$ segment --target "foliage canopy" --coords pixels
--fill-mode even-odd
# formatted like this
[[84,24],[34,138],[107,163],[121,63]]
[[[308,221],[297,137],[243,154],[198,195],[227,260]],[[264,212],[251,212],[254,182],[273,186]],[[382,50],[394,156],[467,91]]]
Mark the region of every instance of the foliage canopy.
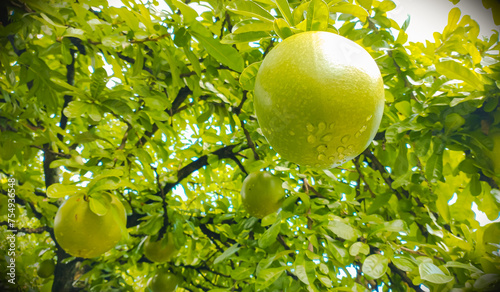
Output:
[[[455,8],[450,11],[445,31],[434,33],[434,41],[408,42],[409,19],[400,25],[386,15],[397,6],[392,0],[298,1],[275,0],[197,1],[165,0],[169,9],[155,9],[156,1],[124,1],[121,7],[109,6],[106,1],[13,0],[1,8],[0,45],[0,169],[2,253],[8,250],[9,218],[9,179],[15,178],[16,286],[20,291],[142,291],[158,269],[165,269],[181,278],[179,291],[387,291],[423,291],[424,286],[433,291],[489,291],[499,284],[499,222],[481,226],[470,207],[473,203],[492,220],[498,218],[500,203],[499,176],[490,155],[500,155],[490,134],[500,130],[498,31],[487,38],[479,37],[478,23]],[[254,115],[253,86],[260,62],[279,42],[297,32],[322,29],[343,35],[364,47],[376,61],[384,78],[386,103],[382,123],[373,143],[361,155],[337,168],[318,170],[296,165],[280,158],[265,140]],[[118,245],[100,257],[88,259],[70,257],[58,245],[53,234],[54,217],[65,196],[82,192],[91,198],[94,213],[105,213],[109,205],[102,195],[105,191],[120,199],[128,212],[126,233]],[[241,205],[240,190],[246,174],[262,169],[272,172],[284,182],[286,197],[281,212],[259,219],[249,216]],[[145,259],[143,251],[146,236],[161,237],[171,231],[178,252],[170,262],[158,264]],[[44,280],[36,276],[37,266],[45,259],[56,259],[55,276]],[[3,279],[9,258],[1,256],[0,263]],[[1,282],[0,291],[15,287]]]

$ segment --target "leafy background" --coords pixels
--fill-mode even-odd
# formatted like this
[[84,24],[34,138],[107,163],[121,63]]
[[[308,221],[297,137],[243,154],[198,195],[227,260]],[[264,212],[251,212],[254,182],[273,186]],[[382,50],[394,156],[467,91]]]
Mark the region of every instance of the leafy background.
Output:
[[[449,12],[447,26],[429,42],[408,42],[409,19],[401,25],[386,16],[397,5],[389,0],[304,1],[268,0],[244,1],[195,1],[165,0],[171,11],[154,9],[156,1],[123,1],[123,7],[109,7],[106,1],[93,0],[67,1],[11,1],[1,9],[0,43],[1,83],[0,110],[1,228],[3,239],[6,234],[8,178],[16,178],[17,246],[17,290],[22,291],[140,291],[159,268],[164,267],[183,278],[179,291],[426,291],[494,291],[499,281],[499,222],[481,226],[470,207],[473,203],[492,220],[498,218],[500,202],[499,177],[488,154],[494,147],[490,133],[500,128],[498,31],[488,38],[480,37],[478,23],[455,7]],[[338,168],[319,170],[301,167],[280,158],[267,143],[260,130],[253,111],[253,82],[260,62],[279,41],[303,30],[325,30],[340,34],[362,45],[377,61],[387,89],[383,121],[372,145],[358,157]],[[120,198],[128,210],[127,237],[102,257],[86,260],[69,256],[54,242],[53,219],[63,196],[74,191],[77,186],[89,193],[109,192]],[[250,216],[242,209],[239,193],[245,174],[266,168],[282,179],[288,193],[281,212],[259,220]],[[180,253],[168,264],[152,264],[142,255],[145,236],[172,231]],[[44,280],[36,277],[36,269],[42,259],[57,259],[55,277]],[[485,7],[492,8],[494,19],[499,22],[495,1],[482,1]],[[3,275],[9,257],[0,257]],[[4,256],[8,242],[2,239],[0,246]],[[202,14],[193,8],[193,3],[204,7]],[[13,288],[1,283],[2,290]]]

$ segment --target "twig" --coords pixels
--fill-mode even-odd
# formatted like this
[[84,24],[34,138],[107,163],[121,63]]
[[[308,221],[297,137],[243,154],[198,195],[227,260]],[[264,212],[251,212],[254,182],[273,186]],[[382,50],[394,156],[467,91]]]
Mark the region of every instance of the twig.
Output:
[[249,147],[251,148],[254,155],[254,159],[256,160],[260,160],[260,158],[256,150],[256,149],[255,145],[250,136],[250,134],[247,129],[246,129],[244,125],[243,120],[242,121],[241,119],[240,124],[243,130]]
[[[401,246],[402,247],[398,247],[402,250],[409,253],[421,256],[429,256],[426,253],[418,251],[412,250],[408,248]],[[433,256],[434,258],[443,262],[447,262],[441,257],[437,256]]]
[[364,175],[361,171],[359,163],[359,156],[357,156],[353,161],[353,162],[361,180],[364,182],[365,186],[365,187],[370,193],[372,198],[374,198],[376,197],[366,180]]
[[309,192],[310,191],[314,193],[317,196],[321,198],[323,198],[325,197],[321,194],[311,186],[308,182],[307,178],[305,178],[304,177],[303,182],[304,189],[307,195]]
[[234,162],[235,160],[235,162],[245,175],[246,177],[248,174],[248,173],[244,167],[241,162],[236,156],[237,155],[232,155],[234,156],[230,157]]

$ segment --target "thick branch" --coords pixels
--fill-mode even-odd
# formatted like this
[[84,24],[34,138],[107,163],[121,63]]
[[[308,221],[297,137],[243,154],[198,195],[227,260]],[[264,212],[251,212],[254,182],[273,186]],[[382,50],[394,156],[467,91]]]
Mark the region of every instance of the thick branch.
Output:
[[[76,51],[72,49],[71,48],[70,53],[71,53],[72,61],[70,64],[66,66],[67,71],[66,75],[68,85],[74,85],[75,71],[75,55]],[[68,120],[67,116],[64,114],[64,110],[72,100],[72,96],[70,95],[64,95],[64,102],[63,106],[61,110],[61,117],[60,122],[59,124],[61,129],[66,129],[67,124]],[[64,140],[62,135],[58,133],[57,136],[60,141]]]
[[[166,194],[170,192],[175,186],[179,184],[182,180],[186,178],[194,172],[203,167],[208,165],[208,155],[203,155],[196,160],[190,163],[184,167],[179,170],[177,174],[177,181],[173,183],[167,183],[163,189],[163,192]],[[219,159],[232,158],[230,157],[234,156],[233,150],[238,144],[230,145],[219,149],[211,153],[213,155],[217,155]],[[160,196],[160,193],[155,194]]]

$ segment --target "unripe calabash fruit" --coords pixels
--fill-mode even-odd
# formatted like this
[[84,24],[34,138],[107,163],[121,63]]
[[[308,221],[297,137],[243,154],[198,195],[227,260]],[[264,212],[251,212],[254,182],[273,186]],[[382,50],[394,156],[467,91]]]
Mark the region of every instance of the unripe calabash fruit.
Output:
[[376,63],[367,51],[357,44],[341,36],[328,32],[310,31],[293,35],[285,39],[266,56],[257,73],[254,91],[254,103],[256,115],[263,134],[275,151],[285,159],[301,165],[323,168],[335,167],[355,157],[365,150],[374,138],[382,119],[384,104],[384,88],[382,76]]
[[268,172],[263,172],[257,171],[249,174],[243,182],[241,192],[242,202],[244,207],[250,215],[258,218],[262,218],[276,211],[280,208],[285,197],[285,193],[282,184],[283,182],[277,177]]
[[165,262],[171,259],[173,255],[177,252],[174,242],[173,235],[172,233],[166,233],[164,238],[155,241],[151,241],[151,237],[148,236],[144,244],[144,255],[151,261],[160,263]]
[[153,292],[173,292],[176,290],[180,280],[177,276],[171,273],[161,270],[160,270],[149,280],[146,292],[152,291]]
[[[89,204],[84,195],[73,195],[60,206],[56,214],[54,222],[54,231],[56,240],[61,247],[69,254],[76,257],[91,258],[99,256],[114,247],[122,237],[121,224],[126,224],[126,213],[123,204],[113,196],[110,196],[110,207],[108,211],[105,215],[100,216],[94,213],[90,208]],[[123,220],[120,223],[116,220]]]
[[48,259],[43,261],[39,264],[39,266],[37,270],[37,275],[41,278],[47,278],[53,275],[55,270],[55,264],[53,260]]

